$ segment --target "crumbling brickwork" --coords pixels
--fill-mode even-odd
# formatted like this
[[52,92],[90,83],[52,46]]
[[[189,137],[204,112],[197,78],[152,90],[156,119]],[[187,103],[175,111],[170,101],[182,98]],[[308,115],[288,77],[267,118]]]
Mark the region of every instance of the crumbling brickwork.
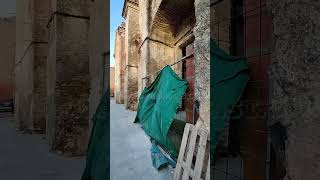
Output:
[[115,62],[115,101],[118,103],[123,104],[124,102],[124,95],[125,83],[126,63],[125,44],[125,23],[122,23],[118,28],[116,32],[115,43],[115,50],[114,54]]
[[123,16],[126,20],[126,41],[125,39],[126,47],[125,45],[126,59],[125,90],[124,103],[126,108],[132,110],[136,110],[137,106],[138,98],[138,47],[140,40],[139,16],[139,7],[138,2],[129,0],[127,0],[124,7]]
[[38,132],[44,133],[46,128],[46,105],[47,101],[46,84],[46,67],[48,48],[48,31],[46,25],[49,19],[49,0],[33,0],[33,13],[34,11],[33,20],[33,39],[39,43],[35,44],[34,47],[33,79],[34,86],[33,93],[33,119],[34,123],[33,125],[34,129],[40,131]]
[[273,45],[271,71],[271,80],[270,84],[271,88],[270,99],[271,104],[270,123],[280,122],[287,130],[287,139],[285,149],[285,154],[287,173],[286,180],[314,180],[319,179],[320,173],[319,144],[320,134],[319,114],[320,106],[320,64],[319,57],[320,53],[319,49],[320,19],[320,9],[319,2],[315,1],[287,0],[280,0],[276,1],[272,1],[273,29]]
[[47,43],[47,31],[46,24],[49,18],[49,0],[42,1],[34,0],[30,0],[26,1],[21,1],[17,2],[17,19],[16,23],[17,29],[17,39],[16,48],[17,50],[15,67],[16,75],[16,96],[15,100],[16,108],[16,123],[19,130],[44,133],[46,126],[45,113],[46,115],[46,73]]
[[[51,5],[51,13],[57,12],[50,23],[50,33],[48,67],[48,134],[47,132],[51,148],[55,151],[67,154],[80,155],[85,154],[89,135],[89,90],[90,86],[89,67],[89,51],[88,42],[90,7],[90,1],[81,1],[81,3],[75,1],[59,0],[54,0]],[[79,17],[72,17],[60,13],[66,13],[76,15]]]
[[114,92],[115,88],[114,84],[115,86],[115,68],[114,67],[110,67],[110,82],[109,80],[110,86],[110,96],[113,97],[114,97]]
[[[195,109],[195,100],[199,101],[201,99],[202,114],[200,122],[205,126],[209,127],[209,89],[209,60],[209,49],[210,25],[209,13],[210,9],[209,2],[197,1],[190,0],[184,1],[155,0],[153,1],[141,0],[138,2],[129,0],[125,2],[123,13],[126,19],[126,56],[127,60],[126,65],[126,77],[130,77],[131,79],[126,78],[126,87],[123,89],[126,91],[124,99],[126,105],[131,102],[136,103],[140,94],[145,87],[151,84],[156,77],[158,72],[167,65],[172,65],[172,68],[180,77],[189,79],[190,85],[189,89],[190,93],[184,98],[189,98],[187,106],[182,105],[181,109],[187,108],[189,112],[187,116],[188,122],[193,124],[199,117],[193,117]],[[201,82],[196,83],[198,90],[198,99],[194,99],[194,80],[199,77]],[[128,99],[128,95],[130,91],[135,93],[133,99]],[[191,66],[198,66],[194,72]],[[185,55],[190,57],[181,60]],[[120,43],[116,41],[116,48]],[[137,14],[138,12],[139,21],[137,21]],[[128,65],[129,59],[132,63]],[[116,72],[116,79],[119,76]],[[187,47],[192,47],[189,51]],[[186,66],[190,66],[188,71]],[[134,71],[134,76],[130,75]],[[184,61],[192,61],[186,63]],[[135,25],[133,29],[132,24]]]

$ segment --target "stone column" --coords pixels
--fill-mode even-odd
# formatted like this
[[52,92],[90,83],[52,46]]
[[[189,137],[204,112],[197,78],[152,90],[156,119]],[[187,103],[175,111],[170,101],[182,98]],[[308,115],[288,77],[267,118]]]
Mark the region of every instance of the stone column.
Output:
[[17,40],[16,45],[17,52],[15,65],[16,77],[16,95],[15,100],[17,129],[34,133],[32,132],[44,133],[46,128],[46,122],[45,118],[46,108],[46,65],[48,45],[46,24],[47,24],[49,17],[49,0],[29,0],[25,1],[21,1],[17,2],[17,22],[16,36]]
[[54,14],[52,20],[49,25],[50,29],[49,42],[48,73],[48,105],[47,122],[48,120],[47,135],[51,149],[60,153],[75,155],[83,155],[86,151],[89,134],[89,101],[88,103],[90,85],[89,68],[89,52],[88,41],[90,6],[91,0],[80,1],[58,0],[52,0],[51,5],[51,14]]
[[126,65],[125,46],[125,23],[122,23],[118,28],[116,32],[115,45],[115,50],[114,54],[115,62],[115,98],[116,102],[121,104],[124,103],[124,92],[125,74],[126,68],[125,70]]
[[198,122],[202,122],[205,127],[210,128],[210,0],[195,0],[195,5],[196,27],[194,28],[195,42],[194,40],[195,60],[195,98],[199,103],[199,118]]
[[33,100],[32,104],[33,108],[33,129],[45,134],[46,126],[46,105],[47,101],[46,86],[46,68],[48,48],[48,30],[46,26],[50,17],[49,16],[49,0],[33,0],[33,13],[34,11],[33,20],[33,40],[35,41],[34,46],[34,55],[33,60],[34,58],[33,69]]
[[140,41],[139,15],[139,5],[137,0],[125,0],[124,10],[122,15],[126,20],[126,62],[125,89],[125,93],[124,102],[126,109],[132,110],[136,110],[137,107],[138,95],[138,48]]

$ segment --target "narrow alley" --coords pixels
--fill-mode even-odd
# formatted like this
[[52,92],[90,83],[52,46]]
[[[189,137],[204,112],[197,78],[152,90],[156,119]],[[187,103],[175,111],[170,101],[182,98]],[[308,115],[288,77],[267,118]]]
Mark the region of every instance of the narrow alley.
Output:
[[81,178],[81,174],[85,165],[85,157],[66,157],[51,153],[50,152],[44,135],[28,134],[23,134],[16,132],[13,121],[13,118],[11,114],[0,113],[0,168],[1,179],[6,180],[78,180]]
[[151,158],[150,152],[151,144],[149,138],[142,129],[140,124],[133,124],[136,112],[125,110],[124,106],[120,104],[116,104],[114,100],[110,100],[110,126],[111,136],[110,163],[111,161],[110,174],[111,180],[125,179],[138,180],[165,180],[172,179],[173,174],[173,170],[171,167],[158,171],[153,168]]

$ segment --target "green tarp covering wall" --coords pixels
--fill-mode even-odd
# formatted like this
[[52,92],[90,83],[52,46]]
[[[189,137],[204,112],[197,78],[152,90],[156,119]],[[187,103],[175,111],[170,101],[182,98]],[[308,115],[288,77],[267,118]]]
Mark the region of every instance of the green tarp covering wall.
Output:
[[82,176],[82,180],[105,180],[109,179],[109,173],[110,165],[109,167],[110,140],[110,136],[109,131],[110,127],[109,120],[109,114],[110,104],[109,93],[107,92],[102,99],[93,117],[93,125],[91,133],[90,141],[88,147],[87,155],[86,166],[85,170]]
[[143,90],[139,99],[137,114],[135,122],[140,122],[144,130],[148,135],[166,148],[169,152],[171,156],[176,157],[178,151],[174,146],[167,134],[178,108],[182,98],[185,93],[187,89],[188,85],[187,81],[182,79],[172,70],[170,66],[166,66],[161,70],[159,74],[151,85]]
[[210,57],[211,61],[210,66],[211,70],[210,79],[211,77],[210,108],[211,108],[210,113],[211,118],[210,125],[211,136],[210,149],[212,156],[214,152],[218,142],[220,136],[224,129],[228,125],[230,118],[230,116],[234,107],[239,100],[249,78],[248,66],[246,62],[246,58],[242,57],[234,57],[229,55],[219,48],[216,42],[211,41]]

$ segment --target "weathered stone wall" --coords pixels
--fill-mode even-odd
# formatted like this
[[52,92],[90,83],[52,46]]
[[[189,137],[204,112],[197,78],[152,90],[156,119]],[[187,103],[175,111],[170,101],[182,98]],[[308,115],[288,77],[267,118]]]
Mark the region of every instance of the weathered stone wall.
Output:
[[[50,25],[48,32],[49,30],[48,48],[47,69],[47,114],[46,121],[46,136],[50,147],[51,149],[55,141],[56,125],[56,92],[55,94],[56,86],[56,78],[58,71],[57,73],[56,67],[57,63],[56,61],[57,53],[56,48],[57,50],[57,25],[55,20],[53,20]],[[50,13],[55,12],[57,8],[56,5],[56,0],[50,0]]]
[[115,83],[114,85],[115,81],[115,68],[114,67],[110,67],[110,96],[113,97],[114,97],[114,93],[115,85],[114,87]]
[[46,105],[47,101],[46,84],[46,65],[48,50],[48,31],[46,26],[49,19],[49,0],[33,0],[33,10],[32,8],[33,16],[33,40],[37,42],[35,44],[33,49],[34,53],[33,61],[33,100],[32,104],[33,108],[33,128],[39,132],[44,133],[46,128]]
[[175,61],[174,52],[174,48],[154,41],[150,41],[149,44],[150,50],[150,54],[149,58],[146,63],[146,71],[147,75],[152,75],[146,80],[146,84],[147,86],[151,84],[155,79],[157,75],[157,74],[154,73],[160,70],[165,66],[174,62]]
[[0,58],[1,56],[0,65],[0,101],[12,99],[14,96],[14,71],[13,67],[15,62],[15,42],[16,38],[15,36],[16,26],[16,22],[15,17],[9,17],[1,18],[0,16],[0,37],[1,41],[0,46]]
[[[139,5],[140,7],[140,20],[142,43],[140,48],[139,81],[139,93],[147,85],[149,85],[155,78],[157,74],[154,74],[166,65],[173,63],[182,57],[181,45],[186,45],[186,41],[191,44],[192,42],[191,32],[194,26],[195,19],[189,6],[185,6],[185,2],[177,1],[164,1],[157,0],[153,1],[140,1]],[[181,74],[181,63],[179,63],[172,67],[178,74]],[[188,15],[184,14],[181,8],[185,8],[188,9]],[[146,79],[140,80],[140,77],[147,77]]]
[[31,107],[32,93],[32,78],[30,54],[31,51],[26,51],[26,47],[30,46],[31,35],[31,24],[30,26],[31,18],[30,9],[24,8],[29,5],[30,1],[17,1],[16,6],[17,7],[16,14],[16,44],[15,77],[15,116],[16,126],[18,130],[22,130],[26,128],[28,124],[32,121],[32,111]]
[[47,43],[47,33],[46,24],[49,18],[48,5],[49,7],[49,1],[26,0],[28,1],[21,1],[17,2],[17,15],[16,28],[17,26],[16,35],[17,40],[16,47],[17,51],[16,56],[16,64],[15,68],[16,74],[16,94],[15,98],[16,110],[16,116],[17,128],[20,130],[24,130],[34,132],[39,132],[44,133],[46,124],[45,122],[46,104],[46,65]]
[[271,123],[281,122],[287,129],[287,139],[285,148],[287,172],[287,180],[314,180],[319,179],[320,173],[320,161],[319,156],[320,140],[320,126],[319,122],[320,116],[320,98],[319,94],[320,90],[320,61],[319,57],[320,53],[319,49],[320,19],[320,5],[318,1],[284,0],[272,1],[273,25],[273,45],[271,71],[271,86],[270,101],[272,105],[270,115],[270,119]]
[[121,104],[124,103],[125,76],[126,66],[125,46],[125,23],[122,23],[118,28],[116,32],[115,43],[115,50],[114,54],[115,62],[115,98],[116,102]]
[[149,51],[150,49],[149,40],[145,40],[149,35],[151,19],[150,10],[151,5],[152,1],[144,0],[139,0],[139,21],[141,36],[141,43],[139,46],[139,52],[138,78],[138,94],[139,96],[146,85],[146,80],[142,79],[142,78],[147,76],[147,69],[146,60],[149,59],[150,55]]
[[136,110],[137,107],[138,97],[138,48],[140,41],[140,37],[141,37],[140,33],[139,20],[139,5],[134,2],[130,1],[126,1],[125,8],[123,14],[123,16],[126,20],[126,69],[125,88],[125,92],[124,103],[126,108],[132,110]]
[[96,0],[91,7],[90,21],[89,40],[90,67],[90,85],[89,108],[89,122],[91,125],[91,119],[96,111],[96,109],[109,84],[109,60],[110,56],[109,49],[109,19],[109,2],[104,0]]
[[83,17],[78,18],[56,14],[50,25],[50,48],[48,61],[48,72],[52,73],[48,78],[48,127],[48,137],[50,144],[52,150],[66,154],[80,155],[85,153],[87,145],[89,133],[88,127],[89,125],[89,91],[90,87],[89,64],[89,49],[88,44],[89,21],[86,17],[90,17],[90,5],[91,1],[82,1],[52,0],[51,5],[51,12],[59,11]]
[[194,33],[195,39],[194,43],[195,57],[195,98],[199,103],[199,118],[198,122],[201,122],[205,127],[209,128],[210,126],[210,66],[210,0],[195,0],[195,7],[196,25],[194,29]]

